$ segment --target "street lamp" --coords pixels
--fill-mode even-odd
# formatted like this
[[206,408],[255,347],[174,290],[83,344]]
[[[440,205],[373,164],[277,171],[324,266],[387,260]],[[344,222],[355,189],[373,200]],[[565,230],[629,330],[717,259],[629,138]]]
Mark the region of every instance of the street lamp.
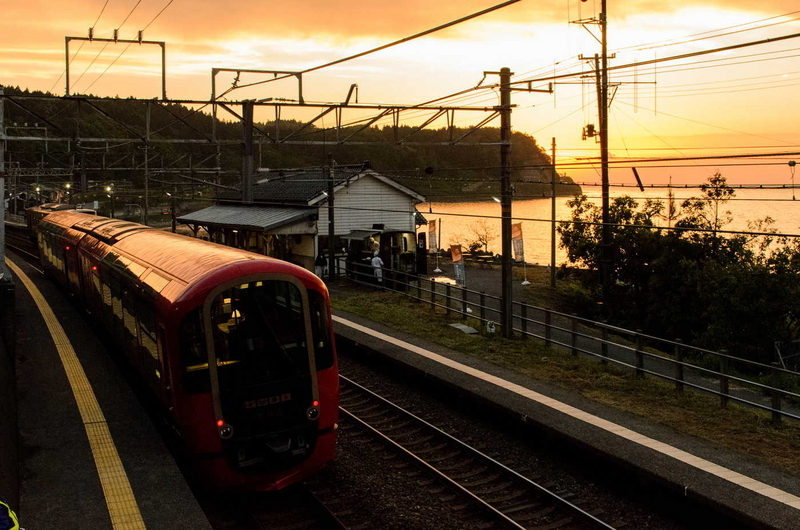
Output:
[[176,233],[177,224],[176,219],[176,197],[172,194],[168,192],[164,192],[170,199],[171,223],[171,232]]
[[64,188],[65,186],[66,191],[65,193],[67,200],[68,205],[71,201],[71,183],[65,183]]
[[106,189],[107,195],[110,199],[110,217],[113,218],[115,217],[114,204],[114,195],[113,191],[114,191],[112,186],[106,186],[105,191]]

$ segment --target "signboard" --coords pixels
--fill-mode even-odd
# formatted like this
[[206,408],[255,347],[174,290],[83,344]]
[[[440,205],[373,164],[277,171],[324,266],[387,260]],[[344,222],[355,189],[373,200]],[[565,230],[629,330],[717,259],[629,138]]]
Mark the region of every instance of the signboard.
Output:
[[438,251],[437,228],[436,224],[436,220],[431,220],[428,224],[428,231],[429,235],[428,242],[429,249],[433,251]]
[[524,249],[522,235],[522,223],[516,223],[512,224],[511,231],[512,243],[514,254],[514,260],[518,262],[524,262]]

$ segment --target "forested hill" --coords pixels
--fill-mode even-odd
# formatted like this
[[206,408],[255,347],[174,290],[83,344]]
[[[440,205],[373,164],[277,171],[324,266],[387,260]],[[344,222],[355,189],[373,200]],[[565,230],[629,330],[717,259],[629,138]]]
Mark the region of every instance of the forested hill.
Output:
[[[297,133],[292,139],[309,143],[300,145],[276,143],[274,139],[283,139],[300,129],[303,123],[294,119],[256,123],[256,140],[260,145],[255,156],[258,167],[271,169],[321,166],[326,163],[330,153],[337,164],[357,164],[368,160],[373,168],[436,202],[475,200],[488,200],[500,194],[500,147],[474,145],[499,142],[499,129],[495,127],[482,128],[467,135],[469,129],[459,128],[416,131],[415,127],[376,126],[360,130],[360,125],[339,130],[323,129],[320,122]],[[84,138],[113,138],[134,140],[125,149],[139,149],[146,130],[145,102],[126,99],[105,99],[81,105],[80,135]],[[531,135],[515,132],[512,137],[511,162],[515,198],[520,199],[550,196],[550,158]],[[5,104],[5,125],[35,125],[46,128],[48,138],[74,136],[78,103],[74,99],[19,99],[20,105],[7,100]],[[152,140],[211,138],[212,120],[208,109],[194,110],[181,104],[151,104],[150,128]],[[213,152],[213,144],[167,144],[154,141],[150,145],[161,152],[164,160],[175,159],[191,153],[196,161],[206,158]],[[229,174],[223,176],[223,184],[238,184],[237,172],[241,170],[241,145],[234,144],[221,147],[221,165]],[[37,149],[34,143],[13,142],[9,155],[24,166],[29,162],[36,166],[36,156],[27,161],[25,153],[33,154]],[[242,126],[237,122],[226,121],[217,125],[217,139],[231,141],[242,140]],[[128,179],[138,186],[143,176],[138,172],[124,173],[90,175],[93,180]],[[569,177],[559,176],[558,195],[573,195],[581,190]],[[46,95],[5,86],[5,95]],[[66,157],[66,143],[55,142],[50,145],[51,151],[60,147]],[[450,145],[453,140],[463,136],[463,145]],[[346,139],[347,143],[331,146],[330,141]],[[231,117],[226,112],[218,111],[219,118]]]

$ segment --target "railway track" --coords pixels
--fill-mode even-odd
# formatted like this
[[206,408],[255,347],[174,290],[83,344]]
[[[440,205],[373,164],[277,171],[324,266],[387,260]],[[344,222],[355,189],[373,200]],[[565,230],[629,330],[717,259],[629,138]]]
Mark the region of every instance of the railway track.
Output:
[[321,498],[321,494],[314,491],[314,486],[296,485],[280,492],[232,494],[219,496],[210,494],[197,494],[212,525],[215,530],[355,530],[356,527],[347,525],[342,517],[336,515]]
[[22,227],[12,224],[6,223],[5,228],[5,246],[24,257],[27,261],[38,261],[38,253],[35,245],[30,238],[27,227]]
[[446,501],[459,515],[462,520],[478,527],[499,527],[523,529],[607,529],[620,528],[625,525],[612,526],[597,518],[603,511],[597,508],[590,513],[579,506],[580,502],[568,500],[569,492],[553,492],[529,478],[352,381],[341,376],[341,428],[362,430],[365,436],[376,437],[391,450],[401,453],[407,458],[393,465],[409,468],[408,476],[416,478],[417,484]]

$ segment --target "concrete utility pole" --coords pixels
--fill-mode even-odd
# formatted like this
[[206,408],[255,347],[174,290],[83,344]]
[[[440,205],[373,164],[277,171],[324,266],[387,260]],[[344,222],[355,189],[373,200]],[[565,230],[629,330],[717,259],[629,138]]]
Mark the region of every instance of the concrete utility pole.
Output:
[[512,297],[513,277],[512,239],[511,232],[513,188],[510,175],[511,129],[511,113],[512,109],[511,96],[511,91],[552,93],[552,84],[546,89],[534,89],[530,85],[526,88],[512,88],[511,83],[512,73],[509,68],[505,67],[498,72],[484,72],[484,75],[494,74],[500,76],[500,106],[496,107],[501,119],[500,134],[501,176],[501,227],[502,255],[501,276],[502,280],[501,289],[501,323],[503,336],[510,339],[513,335],[513,302]]
[[505,338],[511,338],[513,333],[512,272],[513,272],[511,235],[512,189],[510,174],[511,126],[511,90],[510,81],[512,73],[509,68],[505,67],[500,70],[500,112],[501,124],[500,129],[501,153],[501,229],[502,251],[502,274],[501,319],[502,333]]
[[243,148],[242,171],[242,199],[244,203],[253,203],[253,151],[253,124],[254,100],[243,101],[242,107],[243,123]]
[[601,33],[601,45],[600,84],[598,97],[601,159],[602,216],[601,253],[602,300],[607,312],[610,293],[610,275],[613,262],[611,243],[611,235],[609,193],[608,123],[608,67],[607,44],[607,0],[602,0],[599,21]]
[[325,178],[327,179],[328,227],[328,281],[332,283],[335,279],[335,253],[334,240],[335,236],[334,211],[334,185],[333,162],[333,157],[332,153],[328,153],[327,164],[324,169],[326,173]]
[[556,284],[556,187],[558,176],[557,178],[556,165],[556,138],[552,137],[552,150],[551,161],[552,165],[551,186],[551,241],[551,259],[550,282],[550,286],[554,288]]
[[[144,218],[143,225],[149,225],[149,148],[149,143],[144,143],[144,150],[144,203],[143,214]],[[149,142],[151,132],[151,105],[150,101],[146,101],[146,134],[145,139]]]
[[610,298],[610,279],[613,266],[613,251],[611,243],[610,206],[609,194],[608,119],[608,90],[609,86],[608,71],[607,32],[607,0],[602,0],[600,17],[575,21],[583,25],[592,24],[599,24],[601,36],[598,40],[601,45],[601,54],[595,54],[593,58],[579,56],[584,60],[593,60],[596,79],[596,85],[598,104],[598,115],[599,125],[596,133],[588,124],[584,131],[584,139],[600,136],[601,180],[601,194],[602,198],[601,207],[602,215],[600,267],[602,290],[602,303],[607,308]]

